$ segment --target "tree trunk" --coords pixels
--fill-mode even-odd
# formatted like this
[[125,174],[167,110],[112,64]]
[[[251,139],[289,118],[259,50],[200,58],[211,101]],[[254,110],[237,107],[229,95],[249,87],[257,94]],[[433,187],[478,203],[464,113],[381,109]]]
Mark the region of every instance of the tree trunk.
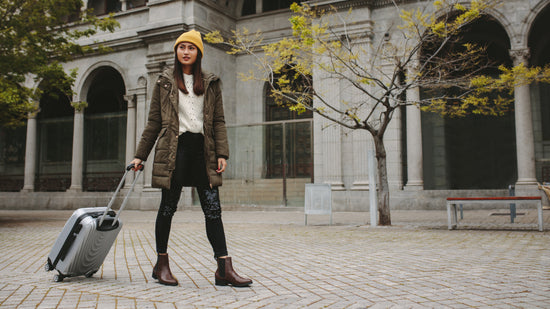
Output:
[[379,216],[378,220],[378,224],[382,226],[386,226],[391,225],[390,204],[389,198],[390,196],[389,191],[389,187],[387,175],[387,166],[385,146],[382,138],[374,136],[374,141],[377,161],[378,183],[378,212]]

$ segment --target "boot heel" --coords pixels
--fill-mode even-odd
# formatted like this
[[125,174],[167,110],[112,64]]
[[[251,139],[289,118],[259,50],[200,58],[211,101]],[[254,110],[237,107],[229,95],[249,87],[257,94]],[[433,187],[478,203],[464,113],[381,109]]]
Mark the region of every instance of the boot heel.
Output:
[[158,279],[158,275],[157,277],[156,272],[157,265],[155,264],[154,268],[153,266],[152,274],[152,278],[156,280]]
[[215,285],[220,286],[227,286],[229,284],[226,280],[216,279],[215,280]]

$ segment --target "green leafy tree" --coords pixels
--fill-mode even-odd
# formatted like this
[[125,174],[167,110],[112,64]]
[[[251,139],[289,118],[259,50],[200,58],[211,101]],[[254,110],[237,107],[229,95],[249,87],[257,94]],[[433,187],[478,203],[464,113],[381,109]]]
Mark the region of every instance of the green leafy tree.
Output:
[[[339,12],[335,9],[293,4],[290,9],[295,13],[290,19],[293,35],[274,43],[264,44],[261,32],[249,33],[246,29],[233,32],[232,37],[224,38],[218,31],[207,34],[206,41],[229,46],[228,54],[252,54],[258,65],[258,70],[241,74],[242,80],[255,79],[268,82],[272,89],[273,96],[278,103],[298,112],[309,110],[329,120],[333,123],[352,130],[364,130],[369,132],[374,142],[377,161],[379,220],[379,225],[391,225],[385,144],[384,136],[396,110],[403,106],[414,105],[423,110],[435,112],[448,117],[462,117],[473,114],[488,115],[502,115],[510,110],[513,100],[512,91],[516,85],[548,80],[549,68],[528,68],[521,65],[515,67],[497,66],[487,58],[485,46],[464,41],[461,36],[470,24],[483,17],[483,11],[500,4],[495,0],[472,0],[467,6],[456,0],[443,0],[431,2],[418,3],[415,10],[399,10],[400,24],[392,26],[384,37],[365,38],[353,33],[353,17],[351,9],[346,13]],[[353,102],[333,101],[323,88],[326,79],[339,83],[341,88],[355,93]],[[409,89],[422,89],[431,95],[408,99],[406,94]],[[497,70],[498,74],[482,74]],[[356,44],[360,41],[370,43]]]
[[[82,11],[83,4],[81,0],[0,0],[0,124],[5,127],[15,127],[23,124],[29,113],[37,111],[36,101],[40,96],[42,92],[57,89],[71,97],[73,84],[76,76],[76,70],[66,74],[61,64],[71,60],[74,56],[96,51],[102,47],[94,49],[89,46],[81,46],[75,42],[80,38],[89,37],[100,31],[113,31],[119,25],[111,16],[99,19],[90,11]],[[41,89],[34,89],[23,86],[29,78],[33,78],[37,81],[45,81],[41,85]]]

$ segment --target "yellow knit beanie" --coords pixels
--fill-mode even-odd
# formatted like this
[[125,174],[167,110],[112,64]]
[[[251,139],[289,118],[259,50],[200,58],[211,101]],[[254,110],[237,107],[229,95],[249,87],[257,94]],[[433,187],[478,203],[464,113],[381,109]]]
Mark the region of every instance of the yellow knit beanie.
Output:
[[185,42],[189,42],[195,45],[200,51],[203,56],[204,54],[203,48],[203,43],[202,41],[200,32],[199,32],[195,30],[191,30],[187,32],[185,32],[178,37],[174,45],[175,50],[179,43]]

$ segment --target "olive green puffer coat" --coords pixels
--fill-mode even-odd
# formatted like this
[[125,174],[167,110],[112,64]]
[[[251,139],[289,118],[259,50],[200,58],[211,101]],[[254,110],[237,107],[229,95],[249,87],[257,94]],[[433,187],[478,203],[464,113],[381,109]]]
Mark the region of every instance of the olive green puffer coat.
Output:
[[[136,151],[135,157],[145,161],[157,140],[153,165],[152,187],[170,189],[172,173],[175,168],[175,161],[178,142],[179,129],[178,112],[178,89],[172,74],[172,70],[168,69],[163,72],[155,84],[151,101],[149,114],[147,123]],[[218,166],[217,159],[221,157],[227,159],[229,158],[229,150],[224,115],[220,81],[217,76],[207,73],[202,73],[205,85],[204,104],[204,152],[208,178],[212,186],[222,186],[222,176],[216,172]]]

